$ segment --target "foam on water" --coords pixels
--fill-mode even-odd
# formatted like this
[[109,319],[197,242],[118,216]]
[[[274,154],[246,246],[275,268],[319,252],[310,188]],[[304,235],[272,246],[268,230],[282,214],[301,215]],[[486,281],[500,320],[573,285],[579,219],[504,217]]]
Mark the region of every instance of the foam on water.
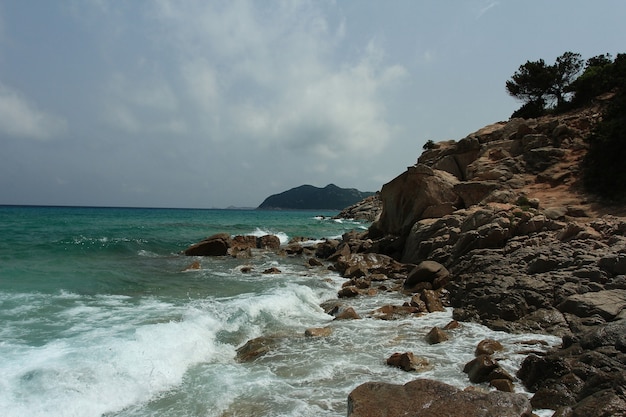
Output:
[[[4,358],[0,363],[3,388],[0,392],[0,408],[3,416],[97,416],[150,400],[156,395],[180,384],[187,369],[193,365],[223,356],[232,357],[234,347],[216,342],[216,335],[221,327],[218,321],[200,310],[190,307],[174,308],[163,303],[148,301],[135,305],[119,305],[122,300],[116,299],[106,307],[90,300],[86,303],[80,303],[59,313],[55,319],[72,323],[64,333],[67,337],[61,337],[39,346],[21,345],[18,340],[3,342],[0,346],[0,355]],[[181,319],[161,322],[163,314],[172,316],[174,309]]]
[[289,240],[289,236],[284,232],[280,231],[273,231],[265,229],[259,228],[258,227],[252,232],[248,234],[252,236],[261,237],[267,235],[274,235],[278,237],[280,241],[281,245],[287,244]]
[[[363,319],[351,321],[334,321],[320,309],[319,303],[333,294],[330,284],[316,289],[290,280],[298,277],[287,276],[285,282],[261,292],[228,297],[200,299],[177,305],[157,300],[117,296],[78,297],[66,293],[65,307],[55,313],[52,319],[67,323],[61,336],[40,346],[29,346],[14,340],[0,344],[0,372],[3,376],[0,403],[3,416],[175,416],[270,415],[293,416],[345,416],[347,394],[365,381],[407,382],[417,377],[433,378],[463,388],[470,384],[462,370],[463,365],[472,359],[475,346],[483,338],[494,338],[504,344],[506,350],[500,355],[502,367],[514,374],[524,356],[515,352],[529,348],[519,342],[538,338],[554,345],[560,342],[559,338],[536,335],[512,335],[467,322],[452,332],[452,339],[439,345],[428,345],[423,338],[433,326],[442,327],[451,320],[451,310],[403,320],[387,321],[370,318],[369,313],[383,303],[400,304],[403,299],[400,294],[388,293],[376,298],[362,297],[351,301]],[[250,363],[236,363],[235,350],[249,339],[262,335],[278,337],[272,351]],[[434,367],[420,374],[408,373],[386,366],[385,361],[393,352],[412,351],[428,360]],[[328,337],[316,339],[304,338],[304,328],[328,326],[334,331]],[[546,347],[532,345],[537,351]],[[44,305],[45,300],[31,300]]]
[[[487,337],[499,340],[507,349],[499,355],[502,365],[513,374],[523,356],[515,352],[526,349],[543,350],[544,346],[519,344],[528,339],[542,339],[555,346],[559,338],[535,335],[511,335],[466,322],[452,333],[452,339],[439,345],[428,345],[423,338],[433,326],[443,326],[451,320],[451,310],[418,318],[390,321],[372,319],[370,312],[385,304],[402,305],[410,297],[391,292],[374,297],[359,297],[341,301],[354,307],[363,319],[351,321],[336,321],[319,307],[320,303],[335,297],[344,279],[324,268],[310,268],[305,258],[259,254],[249,259],[201,258],[201,268],[183,273],[191,261],[178,253],[195,240],[220,231],[236,234],[277,234],[284,245],[290,236],[311,236],[314,242],[364,226],[352,221],[335,222],[328,217],[313,218],[314,213],[217,212],[81,209],[54,209],[56,222],[50,225],[48,209],[25,212],[46,215],[27,230],[36,242],[36,256],[22,242],[23,230],[9,217],[4,232],[14,230],[10,243],[0,242],[6,255],[0,270],[0,346],[0,415],[4,417],[25,416],[179,417],[284,416],[345,416],[349,391],[367,380],[403,383],[418,377],[434,378],[462,388],[470,384],[462,368],[473,356],[477,342]],[[385,365],[391,353],[408,351],[427,358],[433,368],[420,374],[408,373]],[[275,342],[271,351],[251,362],[238,363],[235,350],[256,336],[271,336]],[[310,327],[331,327],[330,337],[306,338],[303,331]],[[280,274],[262,274],[268,267],[278,267]],[[242,273],[242,264],[252,266],[250,273]]]

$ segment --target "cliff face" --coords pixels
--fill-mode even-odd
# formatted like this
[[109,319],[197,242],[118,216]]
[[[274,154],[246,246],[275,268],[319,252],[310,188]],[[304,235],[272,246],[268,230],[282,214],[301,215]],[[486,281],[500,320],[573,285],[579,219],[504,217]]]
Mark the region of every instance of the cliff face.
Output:
[[[346,241],[353,252],[372,252],[393,257],[407,274],[395,273],[404,283],[403,292],[430,291],[439,294],[454,310],[455,320],[480,322],[494,329],[515,332],[542,332],[562,336],[563,345],[544,356],[529,355],[516,375],[533,394],[532,407],[554,409],[559,416],[595,415],[600,416],[626,415],[626,212],[623,206],[604,206],[582,190],[580,164],[588,149],[584,140],[602,116],[602,103],[570,113],[533,119],[516,119],[487,126],[459,141],[439,142],[422,154],[416,164],[382,187],[380,194],[382,212],[361,240]],[[444,284],[428,281],[406,286],[425,263],[438,265],[450,273]]]
[[437,218],[455,211],[486,203],[513,203],[524,202],[545,208],[556,206],[581,206],[591,214],[597,214],[597,207],[588,196],[583,194],[579,184],[579,165],[586,152],[585,138],[601,117],[601,104],[575,112],[536,119],[516,119],[487,126],[458,141],[439,142],[421,154],[415,165],[382,187],[381,193],[382,211],[380,218],[372,227],[373,236],[393,235],[406,237],[415,221],[428,218]]

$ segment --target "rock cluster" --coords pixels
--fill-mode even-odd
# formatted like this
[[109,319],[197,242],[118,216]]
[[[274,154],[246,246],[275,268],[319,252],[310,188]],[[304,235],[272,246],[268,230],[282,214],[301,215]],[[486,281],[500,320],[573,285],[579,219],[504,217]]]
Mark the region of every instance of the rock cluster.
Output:
[[[365,236],[370,251],[388,255],[402,264],[421,265],[425,262],[441,266],[448,274],[442,287],[458,321],[477,321],[499,330],[540,332],[563,336],[564,345],[545,356],[530,355],[517,375],[534,395],[531,402],[534,407],[554,409],[559,417],[590,415],[604,416],[626,414],[626,346],[626,219],[618,216],[602,215],[602,207],[579,191],[579,163],[586,151],[584,140],[602,113],[599,108],[590,108],[574,113],[531,120],[514,119],[488,126],[459,141],[442,142],[421,154],[417,164],[384,186],[380,194],[382,211]],[[480,380],[498,367],[486,352],[465,367],[472,380]],[[403,288],[423,285],[416,268],[408,273]]]
[[333,218],[342,219],[351,219],[369,222],[373,222],[379,219],[382,208],[379,193],[375,193],[377,194],[370,196],[359,202],[344,209],[337,215]]
[[[348,233],[340,240],[326,241],[316,246],[314,255],[347,279],[336,300],[321,306],[337,320],[361,318],[349,305],[350,298],[375,295],[382,291],[401,291],[410,299],[402,305],[385,305],[368,314],[373,318],[392,320],[442,310],[444,306],[453,306],[455,322],[476,321],[498,330],[552,334],[563,337],[563,344],[544,355],[529,354],[516,376],[533,394],[530,403],[526,397],[502,391],[512,391],[515,378],[501,369],[495,356],[500,351],[496,341],[486,341],[477,347],[476,359],[464,366],[470,382],[489,383],[499,391],[484,393],[464,391],[430,380],[416,380],[402,386],[372,382],[356,388],[349,396],[349,416],[410,415],[420,409],[420,416],[530,416],[533,408],[553,409],[557,417],[626,415],[626,219],[616,207],[612,215],[579,190],[579,163],[586,151],[584,139],[601,116],[600,108],[589,108],[573,113],[530,120],[515,119],[485,127],[461,140],[438,143],[419,157],[417,164],[387,184],[376,197],[344,214],[353,219],[371,207],[373,223],[366,233]],[[412,352],[394,354],[387,363],[408,371],[418,371],[422,365]],[[445,343],[450,329],[433,329],[427,337],[429,343]]]
[[230,255],[236,257],[250,257],[252,249],[278,250],[281,245],[280,239],[274,235],[266,235],[259,237],[251,235],[242,236],[240,235],[233,237],[226,233],[218,233],[207,238],[191,246],[184,251],[184,254],[188,256],[223,256]]

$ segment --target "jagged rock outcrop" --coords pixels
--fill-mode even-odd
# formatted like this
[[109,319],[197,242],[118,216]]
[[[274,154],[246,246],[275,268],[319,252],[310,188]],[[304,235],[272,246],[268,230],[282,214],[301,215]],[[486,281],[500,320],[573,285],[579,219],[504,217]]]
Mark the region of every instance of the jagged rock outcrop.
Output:
[[458,195],[454,191],[454,186],[460,181],[451,174],[444,171],[433,169],[421,163],[412,167],[382,187],[380,194],[383,208],[379,220],[372,225],[369,232],[372,237],[379,237],[388,234],[402,236],[406,235],[416,221],[426,217],[436,217],[450,213],[456,209],[460,201]]
[[[472,320],[503,331],[546,333],[563,337],[563,345],[543,355],[529,354],[516,376],[533,395],[530,402],[524,397],[462,391],[431,381],[418,380],[402,386],[371,382],[354,389],[349,398],[349,416],[400,415],[456,415],[530,416],[531,408],[550,408],[560,417],[626,415],[626,219],[623,208],[604,208],[578,189],[579,163],[585,153],[584,139],[601,115],[600,108],[589,108],[577,112],[531,120],[514,119],[486,127],[457,142],[441,142],[421,155],[417,164],[384,186],[379,194],[382,210],[367,232],[348,232],[339,240],[327,240],[316,246],[314,253],[347,280],[337,294],[339,299],[323,309],[337,320],[359,320],[359,314],[346,303],[356,297],[369,297],[385,291],[400,291],[409,299],[402,305],[385,305],[369,313],[366,317],[385,320],[406,319],[453,306],[455,323]],[[469,380],[509,392],[514,391],[513,378],[498,366],[498,344],[487,340],[477,350],[477,358],[466,365]],[[412,370],[409,353],[392,356],[391,365]],[[428,343],[445,342],[446,331],[434,328],[428,335]],[[267,347],[262,343],[258,352],[263,353]],[[373,207],[373,200],[360,207]],[[245,249],[246,239],[237,244]],[[301,254],[295,247],[289,254]]]
[[[601,116],[600,108],[594,107],[573,113],[536,119],[516,119],[487,126],[459,141],[439,142],[420,156],[415,166],[410,167],[402,174],[382,187],[380,194],[383,209],[379,218],[370,229],[370,236],[377,237],[385,235],[407,236],[416,221],[431,218],[439,218],[456,210],[490,202],[503,203],[516,203],[520,197],[528,200],[536,194],[542,196],[545,189],[570,188],[575,186],[578,175],[578,164],[585,152],[584,139]],[[551,202],[546,200],[541,203],[548,208]]]
[[382,205],[379,193],[368,197],[344,209],[337,215],[333,218],[342,219],[350,219],[369,222],[374,222],[378,219],[382,210]]
[[[422,281],[415,267],[425,262],[441,265],[450,275],[437,298],[454,307],[454,318],[459,321],[477,321],[495,329],[513,332],[540,332],[563,336],[564,344],[545,356],[529,355],[517,376],[532,393],[533,407],[554,409],[558,417],[626,415],[626,328],[626,221],[624,208],[602,206],[581,191],[579,167],[587,149],[584,140],[601,116],[601,108],[596,106],[560,115],[527,120],[516,119],[487,126],[459,141],[440,142],[422,154],[415,165],[383,187],[380,193],[382,212],[363,239],[368,240],[366,247],[353,242],[349,248],[386,254],[403,264],[415,266],[404,279],[402,290],[413,286],[422,291],[432,291],[432,282]],[[492,385],[504,390],[512,389],[511,376],[492,375]],[[477,380],[483,380],[479,359],[466,369]],[[391,399],[385,405],[398,403]]]

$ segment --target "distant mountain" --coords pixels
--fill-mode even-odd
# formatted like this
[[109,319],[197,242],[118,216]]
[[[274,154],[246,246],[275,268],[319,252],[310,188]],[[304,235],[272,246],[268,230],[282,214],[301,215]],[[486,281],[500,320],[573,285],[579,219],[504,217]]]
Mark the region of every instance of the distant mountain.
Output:
[[341,188],[333,184],[330,184],[323,188],[320,188],[309,185],[303,185],[278,194],[267,197],[258,208],[267,210],[278,209],[315,209],[340,210],[352,205],[376,193],[372,192],[362,192],[356,189],[347,189]]

